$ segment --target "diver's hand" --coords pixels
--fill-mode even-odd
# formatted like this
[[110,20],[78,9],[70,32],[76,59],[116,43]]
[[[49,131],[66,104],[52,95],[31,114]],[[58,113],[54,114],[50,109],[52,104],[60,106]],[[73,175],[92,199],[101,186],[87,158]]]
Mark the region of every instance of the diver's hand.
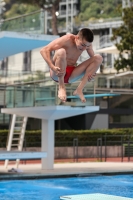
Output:
[[60,76],[64,75],[64,70],[60,69],[60,68],[55,66],[53,69],[53,70],[58,77],[60,77]]

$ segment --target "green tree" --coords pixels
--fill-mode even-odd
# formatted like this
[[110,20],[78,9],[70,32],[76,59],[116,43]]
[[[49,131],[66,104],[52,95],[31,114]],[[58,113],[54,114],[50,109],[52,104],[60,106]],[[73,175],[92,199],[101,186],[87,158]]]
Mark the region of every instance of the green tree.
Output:
[[90,19],[93,18],[97,19],[102,18],[108,18],[119,17],[122,15],[117,11],[118,9],[120,5],[121,7],[122,0],[92,0],[94,1],[90,0],[81,0],[81,11],[79,15],[79,19],[80,17],[81,21],[85,21]]
[[122,12],[123,12],[123,18],[122,16],[123,22],[123,24],[118,28],[113,30],[113,35],[111,39],[114,41],[116,46],[120,53],[119,54],[119,58],[115,60],[115,64],[114,65],[118,72],[121,69],[128,69],[133,70],[133,7],[129,8],[129,7],[125,8],[124,8]]
[[5,19],[19,16],[25,14],[33,12],[37,10],[35,6],[34,5],[30,5],[28,6],[25,4],[14,3],[13,5],[12,3],[12,7],[4,13],[4,17]]
[[59,5],[59,4],[61,0],[18,0],[19,2],[32,5],[36,5],[38,8],[42,8],[43,10],[47,10],[49,12],[52,17],[51,23],[52,31],[53,35],[57,35],[58,34],[57,23],[57,19],[56,12],[58,11]]

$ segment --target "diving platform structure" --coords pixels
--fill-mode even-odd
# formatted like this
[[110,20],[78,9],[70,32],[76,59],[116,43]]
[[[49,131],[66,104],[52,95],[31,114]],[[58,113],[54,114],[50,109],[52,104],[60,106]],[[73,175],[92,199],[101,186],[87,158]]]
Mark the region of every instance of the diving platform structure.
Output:
[[[6,108],[1,110],[2,114],[3,113],[19,116],[29,117],[41,119],[41,148],[42,152],[44,152],[45,156],[46,154],[48,155],[44,158],[42,153],[42,170],[43,169],[53,169],[54,165],[54,133],[55,131],[54,126],[54,122],[55,120],[65,118],[79,115],[84,114],[90,113],[91,112],[95,112],[99,110],[99,106],[92,106],[76,107],[57,105],[59,106],[54,105],[56,106],[33,107],[15,108]],[[7,158],[9,154],[7,151]],[[15,159],[19,159],[19,155],[18,157]],[[26,155],[26,152],[23,153]]]
[[[89,113],[96,112],[99,110],[99,106],[89,105],[91,106],[84,105],[82,102],[82,106],[77,106],[79,105],[75,106],[55,105],[38,107],[30,107],[10,108],[5,108],[0,111],[3,113],[19,116],[22,116],[27,118],[29,117],[41,119],[42,128],[41,131],[41,148],[42,152],[45,152],[45,159],[42,155],[42,169],[53,169],[54,165],[54,121],[60,119]],[[96,97],[103,97],[118,96],[118,94],[92,94],[84,96],[88,99],[90,99]],[[73,98],[78,100],[80,98],[78,97],[72,96],[68,96],[68,99],[73,99]],[[45,98],[42,99],[45,100]],[[20,157],[16,158],[19,159],[19,158]],[[8,153],[7,156],[8,158]]]

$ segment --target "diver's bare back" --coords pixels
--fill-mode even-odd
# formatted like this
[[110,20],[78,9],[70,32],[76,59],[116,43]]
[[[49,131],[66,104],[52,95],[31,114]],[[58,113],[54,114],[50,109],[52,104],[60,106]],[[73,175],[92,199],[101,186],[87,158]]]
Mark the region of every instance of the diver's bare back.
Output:
[[66,35],[60,38],[60,39],[62,46],[60,46],[60,48],[64,48],[66,51],[66,57],[67,65],[75,65],[78,59],[82,52],[82,50],[77,49],[77,47],[75,43],[75,35],[69,34],[67,35]]

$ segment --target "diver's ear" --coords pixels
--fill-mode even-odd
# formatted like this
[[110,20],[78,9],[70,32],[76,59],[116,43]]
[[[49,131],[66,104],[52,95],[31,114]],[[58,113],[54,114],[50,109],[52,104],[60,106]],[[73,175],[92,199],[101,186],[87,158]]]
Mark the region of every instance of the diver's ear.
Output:
[[77,33],[76,38],[79,39],[79,35]]

